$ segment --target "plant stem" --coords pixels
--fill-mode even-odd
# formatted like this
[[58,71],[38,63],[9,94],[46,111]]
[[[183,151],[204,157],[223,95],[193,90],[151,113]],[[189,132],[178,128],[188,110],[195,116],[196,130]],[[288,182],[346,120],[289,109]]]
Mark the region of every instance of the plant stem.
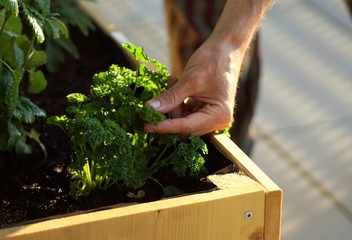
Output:
[[11,67],[11,66],[6,63],[6,62],[1,59],[0,58],[0,62],[6,66],[11,72],[13,75],[13,71],[14,71]]
[[25,135],[30,138],[34,140],[40,147],[44,155],[45,161],[47,158],[47,151],[45,145],[40,141],[39,134],[33,129],[32,128],[31,132],[25,131],[24,132]]
[[31,52],[34,47],[34,42],[36,38],[37,37],[33,34],[30,44],[25,56],[23,66],[22,64],[22,68],[24,68],[26,64],[29,60],[29,57]]
[[105,187],[104,185],[103,190],[107,190],[109,188],[113,185],[116,184],[116,181],[112,181],[109,179],[107,179],[106,182]]
[[159,162],[163,163],[159,166],[159,168],[169,165],[169,163],[167,162],[173,155],[174,154],[170,154],[169,156],[163,159],[161,159],[163,160]]
[[165,188],[163,186],[159,181],[152,177],[150,177],[148,178],[152,180],[159,185],[161,189]]
[[165,147],[158,157],[158,159],[152,164],[151,168],[150,168],[153,173],[157,172],[160,168],[166,166],[170,164],[166,162],[171,158],[174,153],[171,154],[167,157],[162,159],[162,158],[166,151],[171,145],[169,145]]
[[166,151],[171,145],[169,145],[165,146],[165,147],[159,155],[155,162],[154,162],[152,166],[153,168],[155,164],[156,165],[160,160],[162,158]]
[[5,11],[5,18],[0,30],[0,37],[1,37],[4,31],[5,26],[7,21],[9,18],[9,17],[6,13]]

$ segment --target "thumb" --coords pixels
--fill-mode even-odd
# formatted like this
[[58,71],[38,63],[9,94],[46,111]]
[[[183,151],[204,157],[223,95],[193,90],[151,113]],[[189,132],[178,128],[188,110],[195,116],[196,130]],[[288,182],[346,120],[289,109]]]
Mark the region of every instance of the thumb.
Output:
[[168,80],[169,86],[169,88],[164,92],[150,100],[146,102],[146,104],[152,107],[157,111],[161,113],[168,113],[175,109],[176,108],[188,97],[186,93],[186,88],[184,84],[176,80],[178,79],[174,76],[170,76]]

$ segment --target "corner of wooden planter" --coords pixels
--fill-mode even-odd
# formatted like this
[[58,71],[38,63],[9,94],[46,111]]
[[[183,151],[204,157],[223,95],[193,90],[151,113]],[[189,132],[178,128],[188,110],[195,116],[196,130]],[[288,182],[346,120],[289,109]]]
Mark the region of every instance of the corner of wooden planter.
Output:
[[281,235],[281,224],[282,206],[282,202],[283,192],[251,159],[229,138],[224,134],[216,134],[214,133],[210,135],[211,140],[216,147],[227,157],[240,169],[247,175],[260,184],[264,187],[265,191],[265,214],[264,237],[265,240],[270,239],[280,239]]

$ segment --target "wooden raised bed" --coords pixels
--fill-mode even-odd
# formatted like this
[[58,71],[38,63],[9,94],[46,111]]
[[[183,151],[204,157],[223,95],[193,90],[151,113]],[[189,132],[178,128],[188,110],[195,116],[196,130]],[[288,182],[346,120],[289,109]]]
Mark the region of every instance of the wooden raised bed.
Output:
[[96,240],[122,239],[127,240],[171,240],[190,239],[194,240],[235,239],[280,239],[282,192],[278,186],[273,182],[225,135],[212,134],[211,137],[212,141],[222,153],[228,157],[238,168],[255,181],[235,181],[229,188],[183,196],[146,203],[127,205],[112,206],[108,209],[91,212],[85,212],[69,216],[60,216],[56,218],[18,226],[0,229],[0,240],[47,240],[51,239]]
[[[49,240],[53,239],[84,240],[110,240],[114,239],[133,240],[214,240],[218,239],[225,240],[259,239],[272,240],[280,239],[282,192],[280,188],[272,181],[226,136],[222,134],[210,134],[211,139],[214,145],[227,157],[246,175],[254,181],[244,181],[238,180],[234,181],[225,189],[211,191],[175,197],[147,203],[129,204],[121,204],[100,209],[45,219],[20,225],[0,229],[0,240]],[[97,18],[93,8],[83,4],[83,8],[92,16],[98,26],[110,37],[119,42],[119,32],[116,27],[107,22],[101,17]]]

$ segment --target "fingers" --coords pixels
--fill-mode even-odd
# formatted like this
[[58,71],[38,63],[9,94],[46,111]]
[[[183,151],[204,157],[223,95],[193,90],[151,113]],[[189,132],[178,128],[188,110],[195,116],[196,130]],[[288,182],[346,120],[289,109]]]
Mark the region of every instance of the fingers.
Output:
[[[169,116],[172,118],[177,118],[182,117],[182,107],[183,103],[181,103],[181,105],[177,107],[170,112],[169,111]],[[176,76],[172,75],[167,79],[167,89],[169,89],[174,86],[177,82],[178,80]]]
[[226,117],[218,117],[221,116],[228,116],[225,114],[215,114],[210,108],[212,107],[206,107],[199,111],[191,114],[185,117],[181,118],[170,119],[159,123],[155,126],[154,124],[147,124],[145,127],[145,131],[148,132],[163,134],[170,133],[175,133],[187,135],[191,134],[192,135],[200,136],[216,130],[223,130],[229,125],[231,121],[231,116],[229,119]]
[[[152,124],[148,124],[144,127],[146,132],[150,132],[162,134],[170,134],[174,133],[184,135],[190,135],[200,136],[205,134],[217,130],[215,129],[207,127],[210,126],[209,121],[204,121],[200,113],[195,113],[183,118],[179,118],[171,119],[161,122],[156,126]],[[203,121],[198,121],[202,119]],[[193,123],[197,123],[196,125]]]
[[168,89],[175,85],[178,80],[176,76],[172,75],[170,75],[167,80],[167,89]]
[[184,99],[186,99],[189,91],[187,84],[183,84],[177,81],[177,78],[173,76],[170,76],[168,80],[169,89],[162,93],[158,96],[146,102],[147,105],[151,106],[157,111],[161,113],[167,113],[172,111],[176,108],[181,104],[183,103]]

